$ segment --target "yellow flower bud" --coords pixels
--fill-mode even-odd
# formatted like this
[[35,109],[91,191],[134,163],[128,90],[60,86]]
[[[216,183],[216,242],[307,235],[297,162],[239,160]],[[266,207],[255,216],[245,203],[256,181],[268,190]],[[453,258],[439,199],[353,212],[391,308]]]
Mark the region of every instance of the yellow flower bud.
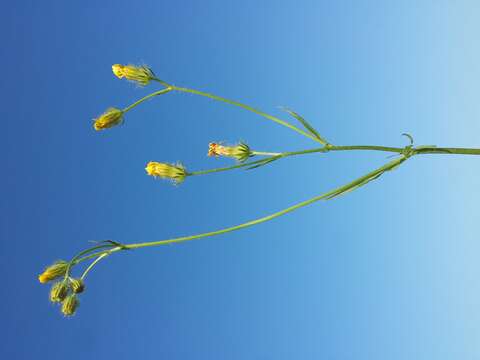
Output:
[[173,164],[154,162],[149,162],[145,169],[148,175],[167,179],[171,179],[174,183],[178,184],[184,181],[184,180],[187,175],[185,168],[180,164]]
[[241,142],[235,146],[224,146],[217,143],[210,143],[209,146],[208,156],[223,156],[233,158],[241,162],[247,160],[252,154],[250,149],[247,144]]
[[78,297],[74,294],[70,294],[63,300],[61,309],[62,313],[66,316],[73,316],[79,304]]
[[94,125],[94,129],[98,131],[105,129],[110,128],[122,123],[123,119],[123,111],[116,108],[109,108],[109,109],[95,120]]
[[70,278],[70,284],[73,292],[76,293],[82,293],[84,290],[85,286],[83,280],[79,278],[78,279],[74,278]]
[[151,80],[155,78],[155,77],[151,69],[146,66],[123,65],[119,64],[113,64],[112,69],[114,75],[121,79],[121,78],[125,78],[130,81],[134,82],[141,86],[147,85]]
[[116,76],[121,79],[122,77],[123,79],[124,75],[123,70],[124,66],[120,64],[116,64],[112,65],[112,70],[115,76]]
[[68,293],[69,289],[68,284],[64,281],[60,281],[62,282],[56,282],[52,287],[50,293],[50,301],[55,303],[56,302],[62,302],[66,297]]
[[39,282],[42,283],[46,283],[55,279],[61,276],[65,275],[66,270],[68,265],[68,263],[62,260],[59,260],[52,265],[46,268],[43,273],[38,276]]

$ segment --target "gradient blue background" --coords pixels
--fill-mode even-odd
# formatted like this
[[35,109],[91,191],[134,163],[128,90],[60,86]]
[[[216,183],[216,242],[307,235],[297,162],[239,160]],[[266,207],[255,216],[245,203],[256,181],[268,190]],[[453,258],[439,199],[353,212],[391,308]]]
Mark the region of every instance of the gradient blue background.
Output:
[[237,99],[281,116],[277,106],[288,106],[305,116],[334,144],[369,144],[403,146],[407,140],[399,135],[409,131],[421,145],[480,147],[480,6],[478,1],[117,1],[29,1],[5,3],[0,14],[2,127],[0,149],[1,165],[1,243],[0,358],[10,359],[360,359],[478,359],[480,355],[479,226],[479,157],[436,155],[414,158],[378,181],[334,201],[319,203],[267,224],[215,238],[111,256],[90,274],[77,316],[66,320],[48,300],[48,288],[36,282],[39,271],[57,258],[67,258],[88,246],[90,240],[113,239],[125,243],[157,240],[218,229],[269,214],[350,181],[387,161],[385,153],[336,153],[285,160],[252,172],[239,171],[189,179],[178,188],[145,175],[146,161],[182,161],[191,171],[230,164],[228,160],[206,158],[208,142],[244,140],[257,150],[284,151],[312,147],[316,144],[282,127],[244,111],[192,95],[170,94],[153,100],[129,113],[124,126],[96,134],[90,120],[110,106],[124,107],[156,87],[142,89],[112,76],[112,63],[148,63],[164,80]]

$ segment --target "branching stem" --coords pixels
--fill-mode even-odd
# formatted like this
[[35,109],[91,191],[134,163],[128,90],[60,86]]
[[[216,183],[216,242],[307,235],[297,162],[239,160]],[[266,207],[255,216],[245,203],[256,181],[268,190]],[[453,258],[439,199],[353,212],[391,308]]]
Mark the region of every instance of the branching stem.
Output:
[[326,199],[333,195],[347,191],[351,188],[356,187],[374,176],[377,176],[398,166],[408,158],[403,156],[400,158],[396,159],[377,169],[365,175],[346,185],[339,187],[328,192],[317,196],[267,216],[261,218],[246,222],[242,224],[215,231],[189,236],[157,241],[140,243],[128,244],[124,245],[125,249],[134,249],[146,247],[157,246],[187,241],[218,235],[242,229],[268,221],[296,210],[323,199]]
[[125,112],[129,111],[150,98],[165,94],[171,91],[176,91],[198,95],[239,107],[275,122],[317,142],[321,143],[322,147],[298,151],[280,153],[272,152],[253,151],[251,155],[266,156],[259,160],[242,163],[228,167],[190,172],[189,176],[221,172],[245,167],[254,168],[282,158],[315,153],[325,153],[333,151],[352,151],[356,150],[377,151],[395,153],[400,156],[383,166],[347,184],[269,215],[234,226],[210,232],[164,240],[129,244],[117,246],[107,244],[96,246],[81,252],[71,260],[68,266],[66,276],[68,276],[71,266],[90,259],[96,258],[83,273],[82,278],[102,259],[117,251],[164,245],[199,239],[231,232],[269,221],[286,214],[321,200],[328,200],[353,190],[377,178],[387,171],[393,170],[412,156],[424,154],[451,154],[480,155],[480,149],[466,148],[440,148],[433,145],[413,147],[413,139],[410,135],[405,134],[411,140],[411,144],[405,147],[394,147],[367,145],[336,146],[327,142],[302,118],[297,114],[289,111],[306,126],[307,132],[281,119],[245,104],[201,91],[172,85],[158,79],[153,79],[162,84],[165,88],[150,94],[140,99],[123,110]]

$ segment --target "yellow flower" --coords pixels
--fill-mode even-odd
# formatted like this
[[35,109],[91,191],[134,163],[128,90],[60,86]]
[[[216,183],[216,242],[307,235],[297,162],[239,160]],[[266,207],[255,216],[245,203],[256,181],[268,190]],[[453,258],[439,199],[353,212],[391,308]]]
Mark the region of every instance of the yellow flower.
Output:
[[115,76],[116,76],[121,79],[122,77],[123,79],[124,75],[123,70],[124,66],[119,64],[116,64],[112,65],[112,70]]
[[167,179],[171,179],[174,183],[178,184],[184,181],[184,180],[187,175],[185,168],[180,164],[173,164],[154,162],[149,162],[145,169],[148,175]]
[[147,85],[151,80],[155,78],[155,77],[151,69],[146,66],[123,65],[119,64],[113,64],[112,69],[114,75],[121,79],[121,78],[125,78],[130,81],[134,82],[141,86]]
[[72,289],[74,293],[81,293],[84,291],[85,287],[83,280],[79,278],[80,279],[74,278],[70,278],[70,284]]
[[63,300],[61,309],[62,313],[66,316],[73,316],[79,304],[79,302],[76,295],[74,294],[70,294]]
[[68,265],[68,263],[62,260],[58,261],[52,265],[46,268],[43,273],[38,276],[39,282],[42,283],[46,283],[55,279],[61,276],[65,275],[66,270]]
[[62,302],[68,294],[69,288],[65,281],[61,281],[54,284],[51,289],[50,294],[50,301],[55,303],[56,302]]
[[108,109],[107,110],[107,111],[97,118],[94,123],[94,129],[98,131],[105,129],[110,128],[122,123],[123,119],[123,111],[113,107]]
[[217,143],[210,143],[209,146],[208,156],[223,156],[233,158],[241,162],[247,160],[252,154],[248,145],[242,142],[235,146],[224,146]]

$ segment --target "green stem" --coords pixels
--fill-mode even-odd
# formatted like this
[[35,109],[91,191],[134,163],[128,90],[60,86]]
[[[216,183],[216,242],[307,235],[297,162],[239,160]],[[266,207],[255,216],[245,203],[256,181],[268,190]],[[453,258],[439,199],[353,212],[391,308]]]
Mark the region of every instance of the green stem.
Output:
[[84,280],[84,279],[88,273],[100,260],[104,258],[110,254],[110,252],[105,252],[99,256],[86,268],[81,277],[82,280]]
[[359,150],[380,151],[387,152],[403,153],[404,148],[382,146],[364,145],[340,146],[335,146],[331,145],[327,147],[330,151],[340,151]]
[[255,154],[261,153],[259,155],[271,155],[270,157],[264,158],[259,160],[248,162],[243,163],[227,167],[210,169],[206,170],[196,171],[188,173],[188,176],[198,175],[202,175],[219,172],[231,170],[251,166],[265,162],[265,160],[276,158],[280,159],[281,158],[298,155],[319,152],[325,152],[329,151],[325,147],[312,149],[293,152],[276,153],[256,152],[251,152]]
[[[412,148],[413,154],[452,154],[475,155],[480,155],[480,149],[476,148],[451,148],[431,146],[420,146]],[[356,145],[352,146],[330,146],[330,151],[337,151],[360,150],[370,150],[401,153],[404,152],[405,148],[391,147],[380,146],[362,145]]]
[[480,155],[480,149],[476,148],[443,148],[432,146],[420,146],[412,149],[417,154],[453,154],[474,155]]
[[122,110],[125,113],[137,106],[143,102],[153,97],[157,96],[162,95],[171,91],[172,91],[172,87],[168,87],[166,88],[148,95],[140,99],[134,103]]
[[[202,175],[232,170],[235,169],[252,166],[277,157],[278,159],[292,156],[315,153],[326,153],[332,151],[341,151],[364,150],[374,151],[391,152],[400,154],[404,152],[406,148],[380,146],[364,145],[342,146],[336,146],[331,145],[323,147],[305,150],[292,152],[274,153],[253,151],[252,153],[256,155],[269,155],[271,156],[260,160],[238,164],[229,167],[217,168],[191,172],[187,175]],[[412,155],[427,154],[455,154],[476,155],[480,155],[480,149],[464,148],[449,148],[425,147],[420,146],[412,149]]]
[[226,171],[254,165],[261,163],[265,161],[265,159],[255,161],[243,163],[227,167],[210,169],[191,172],[188,173],[187,176],[202,175],[213,173]]
[[402,157],[392,161],[381,167],[365,175],[346,185],[337,188],[333,190],[297,204],[270,215],[238,225],[215,231],[189,236],[165,240],[124,245],[124,249],[132,249],[155,246],[170,244],[193,240],[222,234],[238,230],[265,222],[273,219],[323,199],[327,199],[332,196],[346,192],[350,189],[364,183],[370,179],[377,177],[384,172],[392,169],[398,166],[408,158]]
[[282,155],[282,153],[265,152],[257,151],[251,151],[252,156],[253,155],[264,156],[275,156]]
[[[195,235],[151,242],[135,243],[96,252],[82,257],[84,255],[95,250],[109,245],[102,245],[91,248],[84,251],[75,256],[70,263],[70,266],[96,257],[98,258],[87,268],[87,272],[102,258],[116,251],[163,245],[193,240],[222,234],[238,230],[269,221],[286,214],[311,204],[320,200],[327,200],[346,193],[355,189],[378,177],[387,171],[392,170],[397,167],[410,157],[415,155],[428,154],[451,154],[480,155],[480,149],[470,148],[440,148],[433,146],[421,146],[411,149],[410,155],[404,155],[369,173],[345,185],[292,206],[270,215],[238,225],[219,230]],[[337,146],[329,145],[324,147],[294,152],[287,152],[277,155],[278,158],[310,153],[336,151],[355,150],[368,150],[392,152],[400,154],[404,153],[406,148],[358,145],[350,146]],[[207,170],[190,173],[189,175],[197,175],[228,170],[257,164],[266,159],[258,160],[258,161],[236,165],[231,167]]]
[[88,249],[82,251],[72,258],[72,260],[68,263],[65,274],[65,280],[66,278],[67,280],[70,275],[70,271],[72,266],[78,263],[78,259],[82,257],[84,255],[96,250],[104,248],[112,247],[112,245],[110,244],[103,244],[101,245],[95,246]]
[[187,175],[202,175],[219,172],[227,171],[240,168],[247,167],[262,163],[266,160],[276,158],[284,158],[292,156],[315,153],[325,153],[331,151],[358,150],[368,150],[392,152],[398,153],[402,153],[403,148],[388,147],[378,146],[370,146],[366,145],[358,146],[336,146],[330,145],[324,147],[305,150],[300,151],[277,153],[263,152],[259,152],[253,151],[252,153],[256,155],[270,155],[269,157],[254,161],[250,162],[246,162],[228,167],[218,168],[191,172]]
[[115,247],[115,248],[107,250],[99,251],[86,256],[76,258],[72,263],[72,265],[75,265],[84,261],[94,258],[98,257],[104,254],[110,255],[111,253],[116,252],[123,249],[121,248],[123,247]]
[[254,108],[248,105],[232,100],[212,94],[197,90],[172,85],[168,85],[171,89],[176,91],[198,95],[209,98],[232,105],[237,106],[246,110],[254,113],[288,128],[309,138],[317,142],[322,143],[319,139],[312,135],[283,120],[262,111]]

